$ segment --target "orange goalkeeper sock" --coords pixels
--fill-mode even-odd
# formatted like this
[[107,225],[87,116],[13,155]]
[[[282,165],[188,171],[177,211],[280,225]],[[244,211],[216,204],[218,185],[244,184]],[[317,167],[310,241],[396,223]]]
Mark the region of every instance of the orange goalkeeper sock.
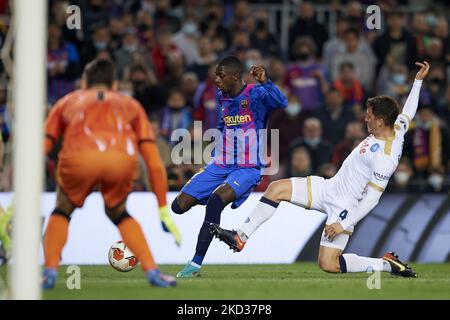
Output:
[[45,267],[50,268],[58,268],[60,262],[62,250],[67,240],[68,234],[68,230],[69,220],[67,217],[57,214],[52,214],[49,219],[44,238]]
[[154,262],[152,255],[148,246],[141,228],[139,224],[132,217],[128,217],[124,219],[117,225],[121,234],[122,238],[124,242],[136,256],[140,262],[142,267],[144,271],[158,268]]

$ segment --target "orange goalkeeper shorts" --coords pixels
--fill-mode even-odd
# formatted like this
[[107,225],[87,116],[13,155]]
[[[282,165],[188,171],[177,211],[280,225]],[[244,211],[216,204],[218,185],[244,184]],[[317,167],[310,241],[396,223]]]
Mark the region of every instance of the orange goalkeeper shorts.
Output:
[[93,151],[85,151],[70,155],[66,154],[60,154],[57,171],[57,181],[59,186],[75,207],[81,207],[87,197],[97,185],[102,194],[107,208],[112,208],[123,202],[131,191],[133,182],[137,175],[138,165],[138,159],[125,153],[116,151],[107,151],[103,152]]

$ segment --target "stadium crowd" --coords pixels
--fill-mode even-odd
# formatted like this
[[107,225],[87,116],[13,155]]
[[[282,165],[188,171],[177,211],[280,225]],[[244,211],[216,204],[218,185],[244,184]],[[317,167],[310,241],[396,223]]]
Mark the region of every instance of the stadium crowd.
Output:
[[[373,1],[381,7],[383,14],[381,30],[369,30],[366,25],[365,5],[357,1],[323,1],[339,14],[332,31],[317,19],[315,4],[306,1],[290,2],[297,9],[290,22],[289,50],[282,50],[278,33],[281,21],[277,15],[275,28],[271,28],[270,11],[255,8],[252,1],[189,0],[182,1],[158,0],[102,0],[66,1],[52,0],[49,9],[48,42],[48,109],[63,95],[79,87],[82,68],[95,57],[105,57],[113,60],[117,68],[118,90],[139,100],[144,107],[155,130],[160,151],[168,171],[170,190],[179,190],[203,164],[176,165],[172,161],[171,150],[176,143],[169,139],[175,129],[186,129],[194,138],[191,144],[202,144],[202,131],[217,126],[218,118],[215,99],[214,66],[219,58],[231,54],[238,56],[246,66],[263,63],[273,81],[285,92],[289,100],[287,109],[274,111],[269,119],[269,128],[279,129],[280,169],[276,175],[264,177],[257,189],[262,192],[271,181],[285,177],[315,175],[332,177],[346,157],[367,135],[365,120],[365,99],[375,95],[393,95],[402,105],[408,95],[416,70],[415,61],[428,60],[431,65],[430,75],[422,88],[418,113],[405,139],[404,153],[389,186],[389,191],[426,192],[448,192],[450,185],[450,83],[450,52],[449,9],[443,5],[445,1],[435,1],[415,12],[403,10],[408,1]],[[10,145],[11,116],[7,106],[7,76],[2,64],[2,85],[0,89],[0,129],[6,145]],[[66,27],[66,8],[69,3],[81,6],[82,30],[71,30]],[[46,190],[54,190],[55,162],[58,158],[55,153],[47,162]],[[3,191],[11,190],[11,168],[5,165],[1,183]],[[142,170],[135,182],[135,191],[149,190],[143,165]],[[0,39],[2,47],[8,28],[4,22],[0,26]],[[3,15],[8,15],[8,5],[0,5]],[[248,84],[255,80],[247,73],[243,76]],[[202,128],[194,127],[194,120],[202,121]],[[182,155],[187,161],[195,156],[189,153]]]

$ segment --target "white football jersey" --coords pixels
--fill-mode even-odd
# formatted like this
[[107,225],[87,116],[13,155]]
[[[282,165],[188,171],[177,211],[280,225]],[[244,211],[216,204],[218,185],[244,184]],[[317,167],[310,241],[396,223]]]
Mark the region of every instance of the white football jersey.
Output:
[[394,136],[388,139],[382,138],[378,138],[371,134],[357,146],[345,160],[336,175],[330,179],[330,188],[328,191],[334,193],[337,199],[344,199],[349,203],[355,205],[363,198],[368,186],[375,188],[382,192],[384,191],[392,174],[396,169],[402,153],[404,140],[404,136],[409,126],[409,118],[404,114],[400,114],[397,118],[395,124]]

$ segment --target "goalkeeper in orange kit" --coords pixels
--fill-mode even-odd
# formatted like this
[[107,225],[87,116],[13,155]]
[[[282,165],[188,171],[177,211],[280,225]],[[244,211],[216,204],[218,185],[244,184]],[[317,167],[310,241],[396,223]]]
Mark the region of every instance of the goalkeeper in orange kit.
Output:
[[58,184],[56,205],[49,219],[44,238],[45,269],[43,273],[43,288],[52,288],[55,284],[62,250],[67,240],[69,222],[73,210],[78,207],[82,207],[85,199],[97,185],[105,201],[105,210],[109,218],[118,228],[125,243],[138,258],[149,282],[154,286],[167,287],[176,285],[175,279],[171,276],[161,273],[155,263],[140,226],[126,211],[126,199],[132,188],[132,184],[138,168],[138,152],[142,155],[148,169],[149,179],[158,200],[163,228],[173,234],[179,245],[181,240],[180,235],[169,214],[166,205],[167,175],[155,142],[154,133],[143,108],[135,99],[115,91],[115,71],[111,60],[97,59],[86,66],[83,74],[82,89],[71,93],[59,100],[51,110],[45,124],[46,141],[45,148],[46,155],[50,152],[60,136],[64,136],[61,150],[58,156],[57,179]]

